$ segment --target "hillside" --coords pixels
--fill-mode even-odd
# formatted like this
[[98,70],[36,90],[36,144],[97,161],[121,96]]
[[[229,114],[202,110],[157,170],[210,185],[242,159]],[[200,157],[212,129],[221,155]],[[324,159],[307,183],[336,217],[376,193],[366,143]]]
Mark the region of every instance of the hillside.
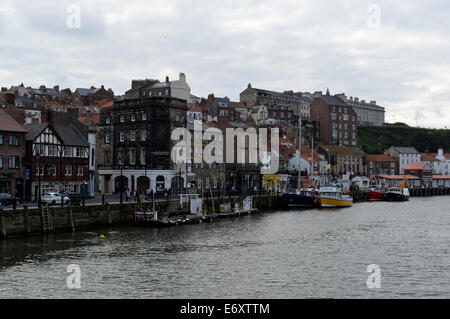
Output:
[[371,154],[382,153],[391,146],[414,146],[419,152],[423,152],[427,149],[431,152],[436,152],[440,147],[444,148],[444,152],[450,152],[450,130],[440,129],[429,129],[410,127],[402,123],[397,123],[393,124],[387,124],[383,126],[358,126],[358,142],[366,153]]

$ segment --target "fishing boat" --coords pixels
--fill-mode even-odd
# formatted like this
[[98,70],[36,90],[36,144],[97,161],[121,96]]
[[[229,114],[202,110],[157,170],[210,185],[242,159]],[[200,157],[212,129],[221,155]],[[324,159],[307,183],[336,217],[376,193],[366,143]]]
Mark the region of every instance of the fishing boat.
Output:
[[410,194],[408,188],[396,187],[391,187],[386,190],[386,200],[391,201],[408,201],[410,196]]
[[313,188],[303,188],[291,190],[286,193],[282,196],[283,200],[287,203],[288,207],[312,207],[316,206],[317,200],[319,193],[317,189]]
[[321,187],[319,195],[317,199],[318,203],[320,207],[351,207],[353,203],[353,199],[350,195],[344,194],[342,188],[336,187]]
[[404,175],[403,182],[399,187],[389,187],[386,191],[386,200],[391,201],[408,201],[410,196],[409,190],[407,187],[406,182],[406,178]]
[[368,201],[382,201],[386,200],[386,192],[384,188],[378,187],[376,188],[371,188],[370,190],[366,192],[366,196]]

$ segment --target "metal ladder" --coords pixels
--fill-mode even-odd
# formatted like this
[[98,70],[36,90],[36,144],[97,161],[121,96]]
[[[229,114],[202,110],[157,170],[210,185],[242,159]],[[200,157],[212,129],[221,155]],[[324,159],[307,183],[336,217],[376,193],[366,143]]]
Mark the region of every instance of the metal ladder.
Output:
[[46,233],[50,233],[53,231],[53,227],[52,222],[51,212],[48,206],[44,206],[41,211],[42,217],[42,229],[44,234]]

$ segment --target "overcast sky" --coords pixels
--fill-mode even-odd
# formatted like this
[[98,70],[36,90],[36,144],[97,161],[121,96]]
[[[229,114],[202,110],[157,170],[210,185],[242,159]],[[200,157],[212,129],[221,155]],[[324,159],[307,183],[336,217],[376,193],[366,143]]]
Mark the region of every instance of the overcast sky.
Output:
[[[129,88],[132,78],[177,78],[180,71],[185,73],[193,94],[204,97],[213,92],[217,96],[227,96],[236,101],[249,82],[255,87],[274,90],[325,91],[329,87],[332,94],[345,92],[349,96],[355,96],[367,101],[376,100],[378,104],[386,107],[387,122],[402,121],[412,125],[450,128],[450,2],[446,0],[410,1],[319,0],[309,1],[285,0],[280,1],[222,0],[166,0],[120,1],[116,0],[30,1],[1,0],[0,8],[0,85],[8,86],[21,84],[36,87],[40,85],[76,88],[104,85],[113,89],[116,94],[122,94]],[[80,25],[77,24],[76,8],[80,9]]]

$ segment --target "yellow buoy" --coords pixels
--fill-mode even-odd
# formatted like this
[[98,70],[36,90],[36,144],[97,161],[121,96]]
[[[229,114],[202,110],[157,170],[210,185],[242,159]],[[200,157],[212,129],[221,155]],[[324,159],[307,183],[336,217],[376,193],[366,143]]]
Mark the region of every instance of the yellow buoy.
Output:
[[105,239],[105,236],[104,235],[100,235],[100,239]]

